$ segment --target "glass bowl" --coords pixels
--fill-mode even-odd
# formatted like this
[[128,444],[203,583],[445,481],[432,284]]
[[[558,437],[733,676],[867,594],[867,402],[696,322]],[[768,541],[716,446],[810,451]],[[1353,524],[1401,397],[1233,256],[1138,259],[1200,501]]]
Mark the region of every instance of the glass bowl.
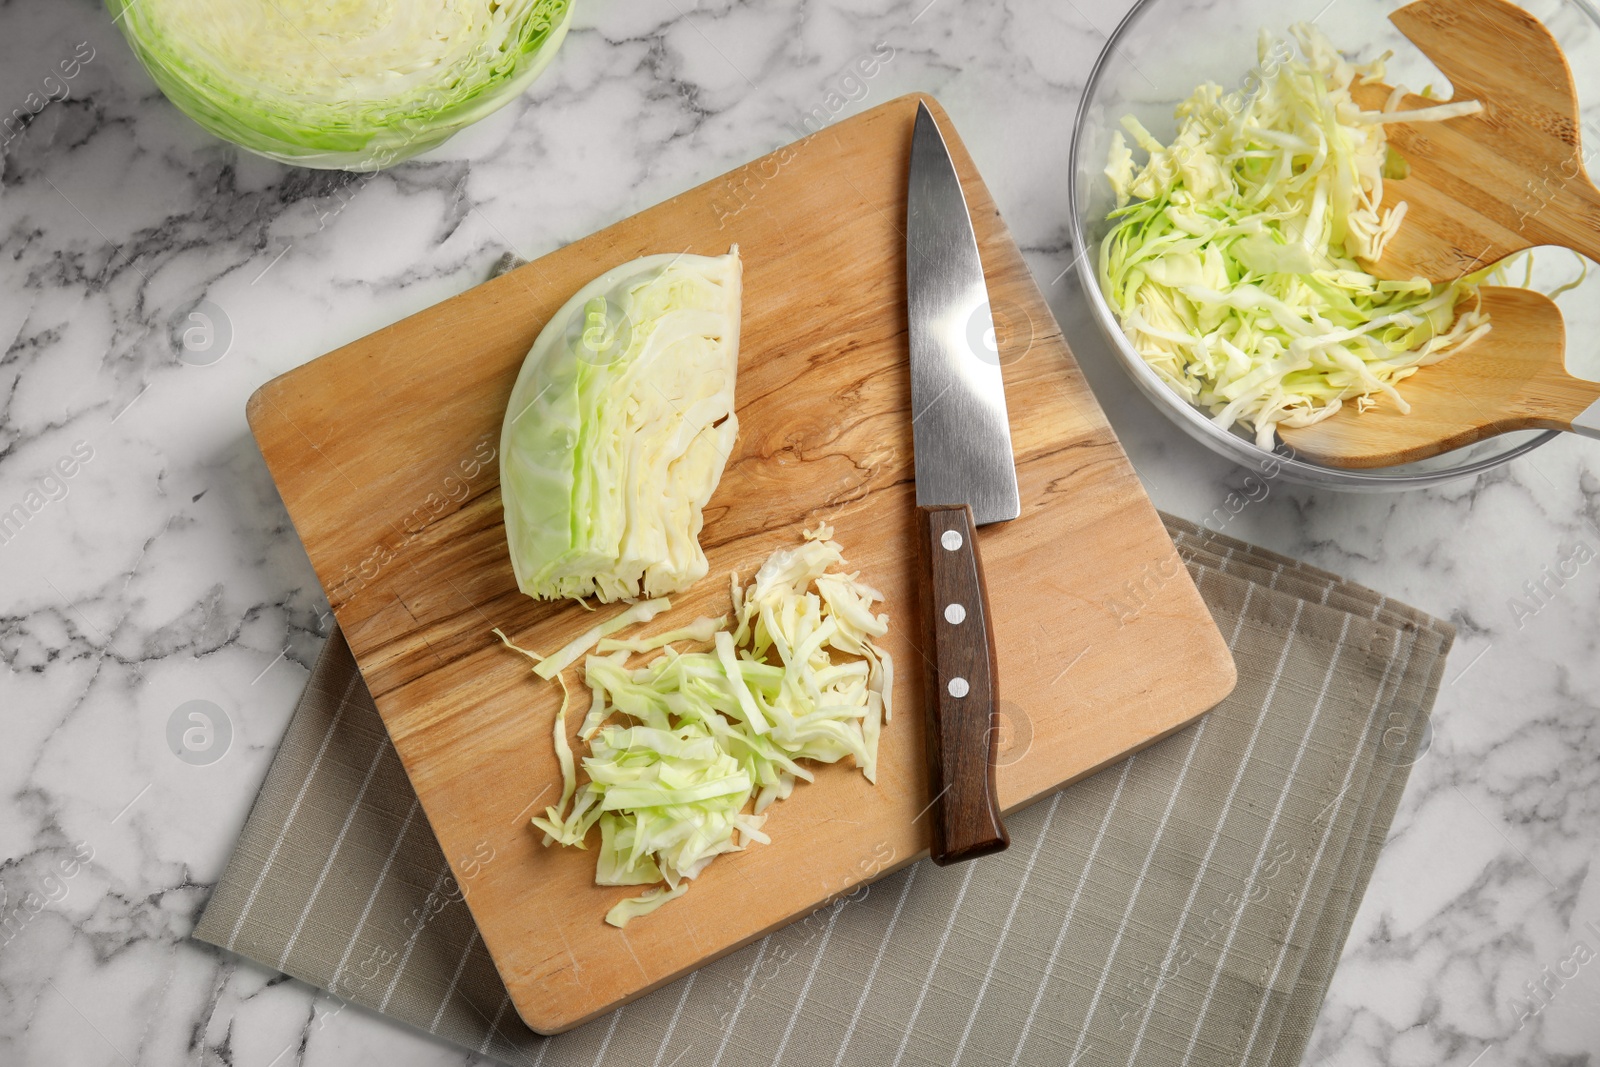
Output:
[[[1495,437],[1424,461],[1378,469],[1350,470],[1326,466],[1295,454],[1280,443],[1275,453],[1259,448],[1244,430],[1225,430],[1167,386],[1131,347],[1099,285],[1099,248],[1115,198],[1103,173],[1111,143],[1124,115],[1134,114],[1159,140],[1167,141],[1177,128],[1173,109],[1203,82],[1214,81],[1230,91],[1239,86],[1256,62],[1257,35],[1263,27],[1281,36],[1296,22],[1314,22],[1343,53],[1363,61],[1392,49],[1388,81],[1417,91],[1430,83],[1444,100],[1452,94],[1447,80],[1387,19],[1402,4],[1381,0],[1236,0],[1225,3],[1199,3],[1194,0],[1138,0],[1110,37],[1088,80],[1074,133],[1070,170],[1073,240],[1083,258],[1084,288],[1095,318],[1134,384],[1166,415],[1200,444],[1243,466],[1258,470],[1269,463],[1293,481],[1334,489],[1378,491],[1428,487],[1497,467],[1552,440],[1556,431],[1523,431]],[[1566,52],[1578,91],[1586,141],[1600,144],[1600,15],[1587,0],[1528,0],[1522,5],[1546,24]],[[1571,338],[1593,336],[1600,327],[1600,271],[1558,300],[1568,325],[1568,368],[1580,376],[1600,379],[1600,353],[1573,353]],[[1548,289],[1575,276],[1574,260],[1563,250],[1536,254],[1534,286]]]

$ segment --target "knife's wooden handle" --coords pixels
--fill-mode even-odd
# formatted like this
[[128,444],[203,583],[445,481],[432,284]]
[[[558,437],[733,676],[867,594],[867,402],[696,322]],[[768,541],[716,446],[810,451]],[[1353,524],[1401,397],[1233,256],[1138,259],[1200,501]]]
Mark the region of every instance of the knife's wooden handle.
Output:
[[916,521],[920,563],[919,601],[923,620],[922,649],[926,666],[927,750],[930,774],[932,840],[929,852],[936,863],[946,865],[1005,849],[1010,841],[1001,818],[995,783],[995,752],[998,734],[997,674],[986,592],[970,506],[918,507]]

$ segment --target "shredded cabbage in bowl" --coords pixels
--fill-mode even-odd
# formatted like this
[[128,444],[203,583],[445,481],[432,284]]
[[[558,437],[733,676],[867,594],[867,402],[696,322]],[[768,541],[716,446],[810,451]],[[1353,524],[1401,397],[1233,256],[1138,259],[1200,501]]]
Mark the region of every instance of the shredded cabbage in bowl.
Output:
[[1382,81],[1388,53],[1364,67],[1350,64],[1314,26],[1298,25],[1291,31],[1298,48],[1263,31],[1258,48],[1259,63],[1242,89],[1225,95],[1218,85],[1204,84],[1176,110],[1181,124],[1171,144],[1163,146],[1131,115],[1122,124],[1149,160],[1140,168],[1122,134],[1113,144],[1106,172],[1119,201],[1100,249],[1099,281],[1131,344],[1166,383],[1226,429],[1238,423],[1254,431],[1257,446],[1273,449],[1277,426],[1303,427],[1330,417],[1351,400],[1363,411],[1383,397],[1409,412],[1396,384],[1488,333],[1491,323],[1477,305],[1478,288],[1493,272],[1480,272],[1448,285],[1378,279],[1360,263],[1376,261],[1405,218],[1405,204],[1384,208],[1384,178],[1404,164],[1388,150],[1385,123],[1445,120],[1481,111],[1481,104],[1466,101],[1398,113],[1403,92],[1397,89],[1382,112],[1365,111],[1351,98],[1350,85]]

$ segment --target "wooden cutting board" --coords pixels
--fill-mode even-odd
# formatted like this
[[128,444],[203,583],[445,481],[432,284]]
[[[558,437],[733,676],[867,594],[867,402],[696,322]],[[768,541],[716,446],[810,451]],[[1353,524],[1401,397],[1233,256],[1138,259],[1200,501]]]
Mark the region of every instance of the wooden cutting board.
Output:
[[[902,225],[916,96],[906,96],[819,133],[281,376],[250,398],[249,422],[439,841],[523,1020],[542,1033],[566,1030],[683,974],[925,854],[926,806],[911,527],[914,500]],[[729,610],[729,570],[748,577],[775,548],[796,544],[802,527],[825,518],[862,576],[887,594],[899,713],[883,732],[876,788],[848,764],[829,767],[770,812],[771,844],[717,859],[682,898],[619,932],[601,918],[628,890],[593,886],[594,851],[544,849],[526,820],[560,794],[550,732],[560,693],[490,635],[498,625],[524,646],[551,652],[597,618],[577,605],[538,603],[517,592],[504,541],[496,450],[504,407],[523,358],[551,314],[593,276],[641,255],[682,250],[716,255],[738,242],[745,266],[738,445],[708,510],[702,539],[711,573],[644,632]],[[1188,724],[1230,692],[1235,676],[1229,653],[1061,337],[1058,327],[947,116],[930,98],[965,186],[995,309],[1023,507],[1021,518],[980,532],[992,604],[1006,729],[998,790],[1013,811]],[[577,707],[586,692],[572,669]]]

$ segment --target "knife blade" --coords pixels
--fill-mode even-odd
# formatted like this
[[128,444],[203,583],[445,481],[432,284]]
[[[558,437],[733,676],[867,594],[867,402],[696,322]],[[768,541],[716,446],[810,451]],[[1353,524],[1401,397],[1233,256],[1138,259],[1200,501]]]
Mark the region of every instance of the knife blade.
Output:
[[999,730],[997,667],[976,527],[1019,517],[1020,505],[999,354],[976,237],[956,169],[931,111],[921,102],[913,129],[906,228],[908,321],[919,570],[919,594],[926,682],[927,741],[932,817],[931,857],[942,866],[1004,849],[1009,843],[996,795],[995,760]]

